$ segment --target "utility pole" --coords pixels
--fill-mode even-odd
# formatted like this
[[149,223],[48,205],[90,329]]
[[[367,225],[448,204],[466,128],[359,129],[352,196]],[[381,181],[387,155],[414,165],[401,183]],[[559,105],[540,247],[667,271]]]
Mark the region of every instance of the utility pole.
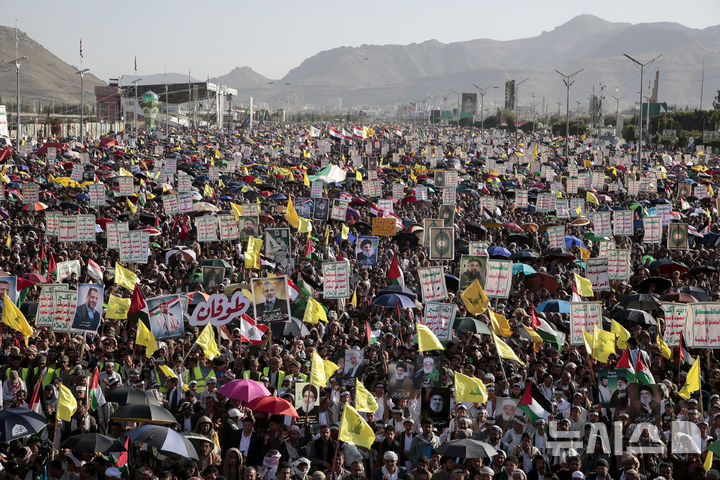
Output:
[[612,98],[614,98],[616,101],[616,137],[621,137],[620,124],[619,105],[619,101],[625,96],[619,97],[613,95]]
[[91,69],[87,68],[82,70],[75,72],[80,75],[81,92],[80,119],[80,134],[79,136],[81,144],[84,142],[84,86],[83,80],[84,78],[84,74]]
[[499,88],[494,85],[489,85],[483,88],[482,88],[477,85],[473,83],[473,84],[478,91],[481,97],[481,131],[484,131],[484,97],[490,88]]
[[137,137],[138,124],[137,123],[138,110],[139,106],[138,101],[138,90],[137,83],[142,80],[139,78],[134,80],[130,83],[134,84],[134,90],[135,100],[133,120],[134,124],[134,132]]
[[[652,59],[645,63],[639,61],[627,54],[623,55],[630,60],[638,66],[639,66],[641,72],[640,79],[640,103],[639,126],[638,158],[640,162],[642,159],[642,152],[643,130],[642,124],[643,116],[642,106],[643,94],[643,84],[644,68],[649,65],[662,56],[662,54],[657,55]],[[649,115],[649,105],[648,103],[648,117]]]
[[[13,65],[14,63],[16,70],[16,143],[15,147],[18,148],[20,144],[21,132],[21,126],[20,113],[21,109],[20,102],[20,83],[19,78],[20,64],[24,61],[29,60],[29,57],[25,56],[21,56],[7,63]],[[16,51],[17,49],[17,41],[16,43]]]
[[705,58],[703,58],[702,69],[701,82],[700,97],[700,101],[699,110],[702,111],[703,96],[704,86],[704,82],[705,66],[704,68],[705,62]]
[[574,77],[584,70],[584,68],[571,74],[567,75],[555,69],[556,73],[563,77],[563,82],[566,87],[566,121],[565,144],[565,153],[566,157],[569,157],[569,149],[568,145],[569,133],[569,96],[570,88],[575,82]]

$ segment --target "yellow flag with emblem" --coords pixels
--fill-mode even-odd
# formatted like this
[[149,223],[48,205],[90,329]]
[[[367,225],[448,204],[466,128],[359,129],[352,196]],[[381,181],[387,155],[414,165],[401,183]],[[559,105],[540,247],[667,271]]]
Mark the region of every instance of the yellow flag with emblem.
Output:
[[631,336],[629,332],[620,324],[616,320],[612,319],[611,322],[610,331],[616,335],[617,339],[617,344],[619,348],[623,349],[627,348],[628,344],[627,342]]
[[497,351],[501,358],[515,361],[521,365],[525,365],[525,363],[519,359],[513,350],[501,339],[497,335],[493,333],[493,337]]
[[578,247],[580,251],[581,260],[583,260],[583,261],[588,259],[591,257],[591,253],[590,250],[585,248],[581,246],[578,246]]
[[356,379],[355,406],[356,410],[360,412],[374,413],[379,409],[378,405],[374,397],[366,388],[359,379]]
[[158,367],[163,374],[168,378],[177,378],[178,376],[170,367],[164,364],[162,364],[158,366]]
[[362,182],[363,178],[361,172],[358,170],[360,169],[356,169],[355,174],[355,180],[359,182]]
[[292,198],[289,196],[286,209],[285,217],[291,226],[297,229],[299,226],[299,217],[293,205]]
[[479,281],[476,278],[469,287],[463,291],[461,298],[467,310],[473,315],[480,315],[488,309],[489,303],[489,299],[486,295]]
[[327,323],[328,319],[325,311],[321,304],[311,297],[309,297],[306,306],[303,318],[303,322],[311,324],[316,324],[320,320]]
[[298,220],[298,233],[308,233],[312,232],[313,227],[312,226],[312,222],[311,220],[307,218],[299,217]]
[[257,238],[250,236],[248,240],[248,245],[246,250],[244,253],[245,268],[254,269],[260,269],[260,253],[262,248],[263,240],[259,238]]
[[357,292],[355,287],[351,300],[351,305],[355,308],[357,308]]
[[309,187],[311,186],[309,178],[307,172],[307,170],[305,170],[304,173],[303,182],[305,186]]
[[577,290],[579,294],[583,297],[590,297],[595,296],[592,287],[592,283],[587,279],[577,274],[573,274],[574,276],[574,282]]
[[606,363],[610,354],[616,354],[615,345],[615,334],[612,332],[606,331],[596,326],[593,332],[593,344],[592,348],[593,352],[592,357],[602,363]]
[[537,352],[539,351],[543,342],[543,338],[532,329],[523,324],[522,325],[533,343],[534,350]]
[[346,225],[343,222],[341,229],[341,239],[344,240],[348,240],[348,236],[350,228]]
[[132,214],[136,214],[137,213],[137,209],[135,205],[128,199],[126,199],[127,204]]
[[209,322],[203,329],[201,333],[198,337],[195,343],[201,347],[206,357],[210,360],[212,360],[220,354],[215,338],[215,334],[212,326]]
[[6,293],[3,293],[2,323],[23,334],[25,345],[28,346],[28,339],[32,336],[33,331],[29,324],[20,310],[10,299]]
[[69,422],[77,410],[77,401],[71,390],[63,384],[60,384],[58,391],[58,400],[56,414],[58,419]]
[[236,221],[239,221],[239,217],[243,215],[243,210],[241,205],[236,204],[230,201],[230,205],[233,213],[236,219]]
[[491,322],[492,329],[495,334],[502,337],[508,337],[512,336],[513,332],[506,317],[498,313],[491,310],[488,310],[489,315]]
[[700,370],[701,357],[698,356],[689,371],[687,375],[685,383],[681,389],[678,393],[680,396],[686,399],[689,399],[691,394],[696,391],[700,390],[701,383]]
[[582,332],[584,345],[589,355],[592,355],[592,347],[594,342],[593,335],[583,329]]
[[372,429],[352,406],[345,405],[338,435],[339,440],[361,446],[369,449],[375,441],[375,435]]
[[462,402],[485,403],[487,400],[487,390],[481,379],[467,376],[459,372],[455,371],[454,373],[455,381],[455,402]]
[[664,358],[669,359],[672,357],[672,352],[670,348],[667,343],[663,341],[662,337],[658,334],[656,338],[659,347],[661,352],[661,354]]
[[437,337],[430,328],[425,325],[416,322],[416,330],[418,338],[418,350],[421,352],[425,351],[440,350],[444,350],[444,347]]
[[137,329],[135,343],[146,347],[146,356],[151,357],[153,353],[157,350],[157,343],[155,338],[152,333],[148,328],[142,321],[138,321],[137,325]]
[[126,319],[130,307],[131,299],[127,298],[120,298],[116,296],[111,294],[109,298],[106,313],[106,318],[111,319]]
[[123,267],[118,263],[116,261],[115,268],[115,283],[129,290],[133,291],[137,282],[137,275],[131,271]]

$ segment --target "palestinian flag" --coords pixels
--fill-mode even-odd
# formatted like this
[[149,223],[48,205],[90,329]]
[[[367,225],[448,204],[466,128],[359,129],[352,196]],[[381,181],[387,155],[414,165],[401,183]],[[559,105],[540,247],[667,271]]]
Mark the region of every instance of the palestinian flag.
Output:
[[396,284],[404,286],[404,277],[403,273],[399,267],[397,252],[395,252],[392,260],[391,265],[387,273],[386,278],[389,284]]
[[103,273],[101,267],[94,261],[92,259],[88,259],[87,272],[88,276],[98,282],[103,282]]
[[128,437],[125,441],[124,446],[124,450],[117,455],[117,461],[115,466],[121,471],[121,475],[124,480],[129,478],[129,464],[128,466],[129,454],[128,454],[130,443],[130,438]]
[[531,420],[533,424],[540,418],[547,420],[553,409],[552,404],[540,391],[534,383],[529,383],[526,387],[524,393],[518,402],[518,406]]
[[632,365],[630,361],[629,347],[623,353],[618,361],[615,368],[617,371],[618,376],[624,376],[628,382],[634,382],[636,377],[635,370]]
[[55,274],[57,270],[57,266],[52,251],[49,255],[49,259],[47,261],[47,269],[46,271],[47,275],[53,275]]
[[148,307],[141,292],[139,285],[136,282],[131,298],[131,303],[128,312],[128,320],[141,321],[149,327],[149,314]]
[[651,384],[655,384],[654,378],[648,367],[643,363],[641,354],[638,351],[635,373],[636,381],[640,383]]
[[99,372],[98,367],[96,367],[90,382],[89,391],[90,389],[90,405],[92,410],[96,410],[100,407],[106,403],[102,390],[99,385]]
[[680,364],[686,363],[689,365],[693,365],[695,361],[689,352],[685,340],[681,331],[680,335],[679,358]]
[[556,331],[548,322],[541,318],[536,317],[539,324],[535,329],[535,332],[546,342],[553,344],[560,351],[564,345],[566,338],[565,334]]

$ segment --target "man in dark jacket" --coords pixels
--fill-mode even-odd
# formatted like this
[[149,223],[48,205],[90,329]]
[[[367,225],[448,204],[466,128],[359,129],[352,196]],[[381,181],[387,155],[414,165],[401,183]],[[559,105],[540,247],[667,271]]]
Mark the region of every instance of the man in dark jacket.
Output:
[[311,443],[308,450],[308,457],[312,463],[311,470],[320,470],[325,471],[330,469],[336,447],[337,441],[331,438],[331,431],[329,425],[321,425],[320,430],[320,437]]

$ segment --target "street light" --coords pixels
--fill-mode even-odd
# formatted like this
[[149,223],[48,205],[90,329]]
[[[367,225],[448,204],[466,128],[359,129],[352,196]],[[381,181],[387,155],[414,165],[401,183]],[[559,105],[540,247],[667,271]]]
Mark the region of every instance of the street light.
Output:
[[569,157],[568,139],[569,137],[569,95],[570,87],[575,83],[574,77],[585,69],[583,68],[569,75],[567,75],[555,69],[555,72],[563,77],[563,81],[566,87],[566,121],[565,144],[565,153],[566,157]]
[[[642,150],[643,128],[642,124],[643,114],[642,110],[643,88],[643,82],[644,68],[652,63],[657,59],[663,55],[661,54],[656,56],[644,64],[627,54],[624,54],[624,56],[640,67],[641,74],[640,77],[640,105],[639,128],[639,135],[638,158],[639,162],[642,158]],[[649,115],[649,104],[648,102],[648,117]]]
[[29,57],[25,56],[21,56],[7,63],[13,65],[14,63],[16,70],[16,110],[17,114],[16,121],[16,147],[17,149],[20,143],[21,132],[20,109],[20,87],[19,76],[20,64],[24,61],[29,60]]
[[477,85],[473,83],[473,85],[478,91],[481,97],[481,131],[484,131],[484,97],[488,90],[492,88],[498,88],[497,86],[493,85],[489,85],[483,88],[482,88]]
[[139,108],[138,101],[138,92],[137,83],[143,79],[137,78],[130,83],[134,85],[135,98],[134,115],[133,114],[134,128],[135,134],[137,137],[137,133],[138,125],[137,127],[138,106]]
[[84,78],[84,74],[91,69],[87,68],[76,72],[76,74],[80,75],[81,94],[80,117],[80,142],[83,143],[84,131],[84,81],[83,83]]

